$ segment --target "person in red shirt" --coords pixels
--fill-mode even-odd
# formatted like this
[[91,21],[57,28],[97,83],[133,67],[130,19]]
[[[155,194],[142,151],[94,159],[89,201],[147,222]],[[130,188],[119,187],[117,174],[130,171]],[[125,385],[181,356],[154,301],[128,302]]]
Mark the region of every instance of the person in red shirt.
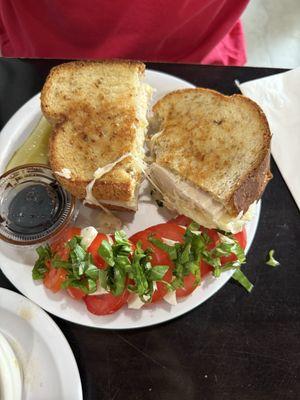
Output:
[[10,57],[85,59],[122,58],[155,61],[236,65],[243,65],[246,60],[245,45],[241,22],[239,18],[250,0],[79,0],[0,0],[0,47],[3,56]]

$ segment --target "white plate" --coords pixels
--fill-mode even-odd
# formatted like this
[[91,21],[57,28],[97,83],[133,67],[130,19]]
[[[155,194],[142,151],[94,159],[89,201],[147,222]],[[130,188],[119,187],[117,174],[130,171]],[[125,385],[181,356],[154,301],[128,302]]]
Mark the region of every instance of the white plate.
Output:
[[[87,312],[84,303],[73,300],[63,293],[53,294],[45,289],[42,284],[38,284],[31,279],[31,270],[35,257],[34,251],[9,247],[0,242],[0,267],[8,279],[25,295],[51,313],[64,319],[80,324],[93,327],[108,329],[127,329],[143,327],[160,323],[179,316],[194,308],[204,302],[223,286],[231,278],[231,271],[222,274],[220,278],[208,277],[202,285],[194,291],[192,295],[183,300],[175,307],[163,302],[159,305],[149,306],[140,310],[129,310],[125,308],[112,316],[98,317]],[[1,159],[0,164],[0,172],[2,172],[13,153],[32,130],[41,116],[39,95],[36,95],[17,111],[3,129],[0,138]],[[147,227],[167,221],[173,216],[168,210],[159,208],[151,199],[149,186],[145,181],[141,189],[138,212],[134,215],[130,213],[118,213],[126,224],[125,231],[130,235]],[[146,75],[146,82],[156,89],[153,102],[168,92],[177,89],[195,87],[189,83],[164,73],[147,70]],[[92,225],[97,225],[97,211],[82,206],[77,223],[81,226]],[[253,240],[258,223],[260,208],[259,202],[254,219],[247,226],[248,240],[247,251]]]
[[66,400],[82,400],[82,390],[80,377],[76,362],[71,349],[66,339],[58,327],[46,312],[25,297],[6,289],[0,288],[0,331],[6,338],[13,349],[22,369],[23,377],[23,400],[51,400],[55,399]]

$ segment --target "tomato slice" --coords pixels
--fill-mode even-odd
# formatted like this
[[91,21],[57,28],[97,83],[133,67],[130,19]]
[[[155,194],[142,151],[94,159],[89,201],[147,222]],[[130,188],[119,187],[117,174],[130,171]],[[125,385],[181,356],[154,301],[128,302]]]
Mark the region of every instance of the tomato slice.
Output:
[[[166,286],[163,282],[157,281],[156,284],[157,288],[153,293],[151,303],[154,303],[159,301],[167,294],[168,290]],[[172,280],[172,276],[173,276],[172,272],[173,266],[170,265],[170,267],[165,274],[163,278],[164,281],[170,283]]]
[[70,287],[67,288],[67,291],[70,296],[71,297],[76,300],[80,300],[82,299],[87,295],[79,288],[78,288],[70,286]]
[[88,247],[87,251],[92,254],[95,265],[100,269],[105,269],[107,266],[107,264],[103,258],[98,254],[98,250],[103,240],[108,240],[108,239],[107,235],[100,233],[97,234],[97,235],[89,247]]
[[[179,297],[184,297],[192,293],[199,285],[195,285],[196,278],[194,277],[196,276],[191,273],[183,278],[184,286],[180,288],[176,289],[176,296]],[[201,273],[201,279],[210,272],[211,272],[213,268],[205,262],[201,260],[201,265],[200,269]]]
[[[242,231],[238,233],[233,235],[243,249],[245,249],[247,241],[247,236],[245,226]],[[237,259],[236,255],[232,254],[228,257],[222,257],[221,259],[221,263],[224,264],[228,262],[232,262],[236,260],[238,260]]]
[[46,273],[44,278],[43,281],[44,285],[54,293],[58,292],[61,288],[62,283],[65,281],[67,275],[67,271],[65,269],[61,268],[50,268],[48,272]]
[[124,290],[123,294],[119,296],[115,296],[110,293],[101,295],[87,296],[83,299],[89,312],[90,312],[96,315],[107,315],[112,314],[119,310],[127,302],[129,295],[128,290]]
[[[60,234],[56,239],[51,245],[51,250],[59,256],[63,261],[67,260],[69,256],[69,250],[66,244],[71,239],[76,235],[80,235],[81,229],[76,227],[71,227],[66,229],[62,232]],[[58,292],[61,288],[62,283],[66,280],[67,272],[64,268],[51,268],[51,262],[49,262],[48,267],[49,271],[45,275],[43,281],[44,285],[54,293]]]
[[237,240],[242,248],[245,249],[247,242],[247,235],[245,227],[243,227],[243,230],[241,232],[234,234],[234,236]]
[[179,215],[175,218],[170,220],[169,222],[172,222],[178,225],[183,226],[188,226],[193,222],[192,219],[183,215]]
[[159,235],[164,238],[183,243],[184,239],[185,229],[178,225],[174,223],[170,222],[167,223],[159,224],[151,227],[146,230],[154,233]]
[[[164,251],[158,248],[148,240],[149,234],[154,233],[147,229],[147,230],[139,232],[130,237],[130,241],[136,246],[137,242],[141,242],[141,246],[143,250],[150,248],[153,252],[151,255],[152,258],[151,263],[153,265],[166,265],[170,262],[169,257]],[[156,233],[155,237],[161,240],[162,240],[162,236]]]
[[183,278],[184,286],[180,288],[176,289],[176,296],[179,297],[184,297],[188,295],[193,292],[196,288],[198,286],[195,286],[195,276],[191,273]]
[[65,244],[75,236],[79,236],[81,232],[81,229],[76,227],[71,227],[66,229],[62,232],[60,234],[56,239],[51,245],[51,248],[54,253],[58,254],[58,255],[61,259],[65,261],[68,259],[69,255],[69,250],[67,246]]
[[[149,241],[149,235],[153,234],[155,238],[162,240],[164,238],[180,242],[184,241],[183,240],[183,236],[186,230],[173,223],[164,223],[149,228],[144,231],[136,233],[129,239],[135,244],[140,241],[143,249],[151,248],[153,250],[151,264],[152,266],[159,265],[168,265],[169,267],[163,278],[163,281],[170,283],[173,276],[172,271],[174,267],[173,263],[170,259],[168,254],[159,248]],[[166,295],[168,291],[166,285],[162,282],[158,281],[156,284],[157,288],[154,292],[152,298],[152,303],[158,302]]]
[[166,223],[162,224],[159,224],[146,229],[131,236],[130,241],[136,245],[137,242],[140,241],[144,250],[147,248],[151,248],[153,252],[152,257],[152,265],[166,265],[170,262],[169,255],[164,251],[157,247],[151,242],[149,240],[149,236],[152,234],[156,238],[163,241],[163,237],[164,238],[180,242],[181,244],[183,241],[183,236],[185,232],[185,229],[173,223]]

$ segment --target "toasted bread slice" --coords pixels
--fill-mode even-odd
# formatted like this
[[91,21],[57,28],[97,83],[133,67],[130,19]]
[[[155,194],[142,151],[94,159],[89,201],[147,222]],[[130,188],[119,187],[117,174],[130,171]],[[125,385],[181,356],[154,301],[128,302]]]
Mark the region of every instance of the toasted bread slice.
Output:
[[[59,182],[76,197],[81,199],[85,199],[87,185],[93,180],[95,171],[99,168],[119,160],[112,169],[95,181],[92,190],[93,197],[101,203],[133,210],[137,209],[137,197],[138,187],[141,180],[141,171],[131,155],[142,159],[144,154],[143,146],[147,123],[146,116],[150,87],[142,82],[145,66],[141,62],[116,61],[82,61],[65,63],[53,68],[48,77],[41,93],[41,104],[43,113],[54,127],[50,140],[49,157],[51,166]],[[127,157],[122,159],[125,153],[129,153]]]
[[[152,125],[157,133],[151,137],[150,144],[154,163],[150,168],[150,172],[156,183],[169,198],[169,202],[178,212],[182,212],[199,222],[209,227],[226,227],[226,224],[218,223],[220,218],[227,221],[238,219],[247,212],[251,204],[260,198],[267,183],[271,176],[269,168],[270,156],[270,142],[271,136],[267,120],[259,106],[251,100],[241,95],[226,96],[211,90],[199,88],[174,91],[167,95],[155,104],[153,111],[154,115]],[[218,214],[215,218],[211,214]]]

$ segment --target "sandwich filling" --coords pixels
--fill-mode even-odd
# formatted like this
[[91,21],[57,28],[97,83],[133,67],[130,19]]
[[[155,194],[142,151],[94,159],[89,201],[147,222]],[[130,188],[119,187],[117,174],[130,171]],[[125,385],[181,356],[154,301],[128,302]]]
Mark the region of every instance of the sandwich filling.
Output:
[[149,171],[148,171],[155,186],[161,192],[165,204],[169,209],[174,210],[189,217],[198,223],[208,228],[217,228],[229,232],[236,233],[241,231],[246,222],[252,219],[255,212],[255,202],[251,205],[246,213],[241,213],[235,217],[231,216],[223,205],[203,190],[196,188],[191,184],[185,181],[157,163],[150,164]]

